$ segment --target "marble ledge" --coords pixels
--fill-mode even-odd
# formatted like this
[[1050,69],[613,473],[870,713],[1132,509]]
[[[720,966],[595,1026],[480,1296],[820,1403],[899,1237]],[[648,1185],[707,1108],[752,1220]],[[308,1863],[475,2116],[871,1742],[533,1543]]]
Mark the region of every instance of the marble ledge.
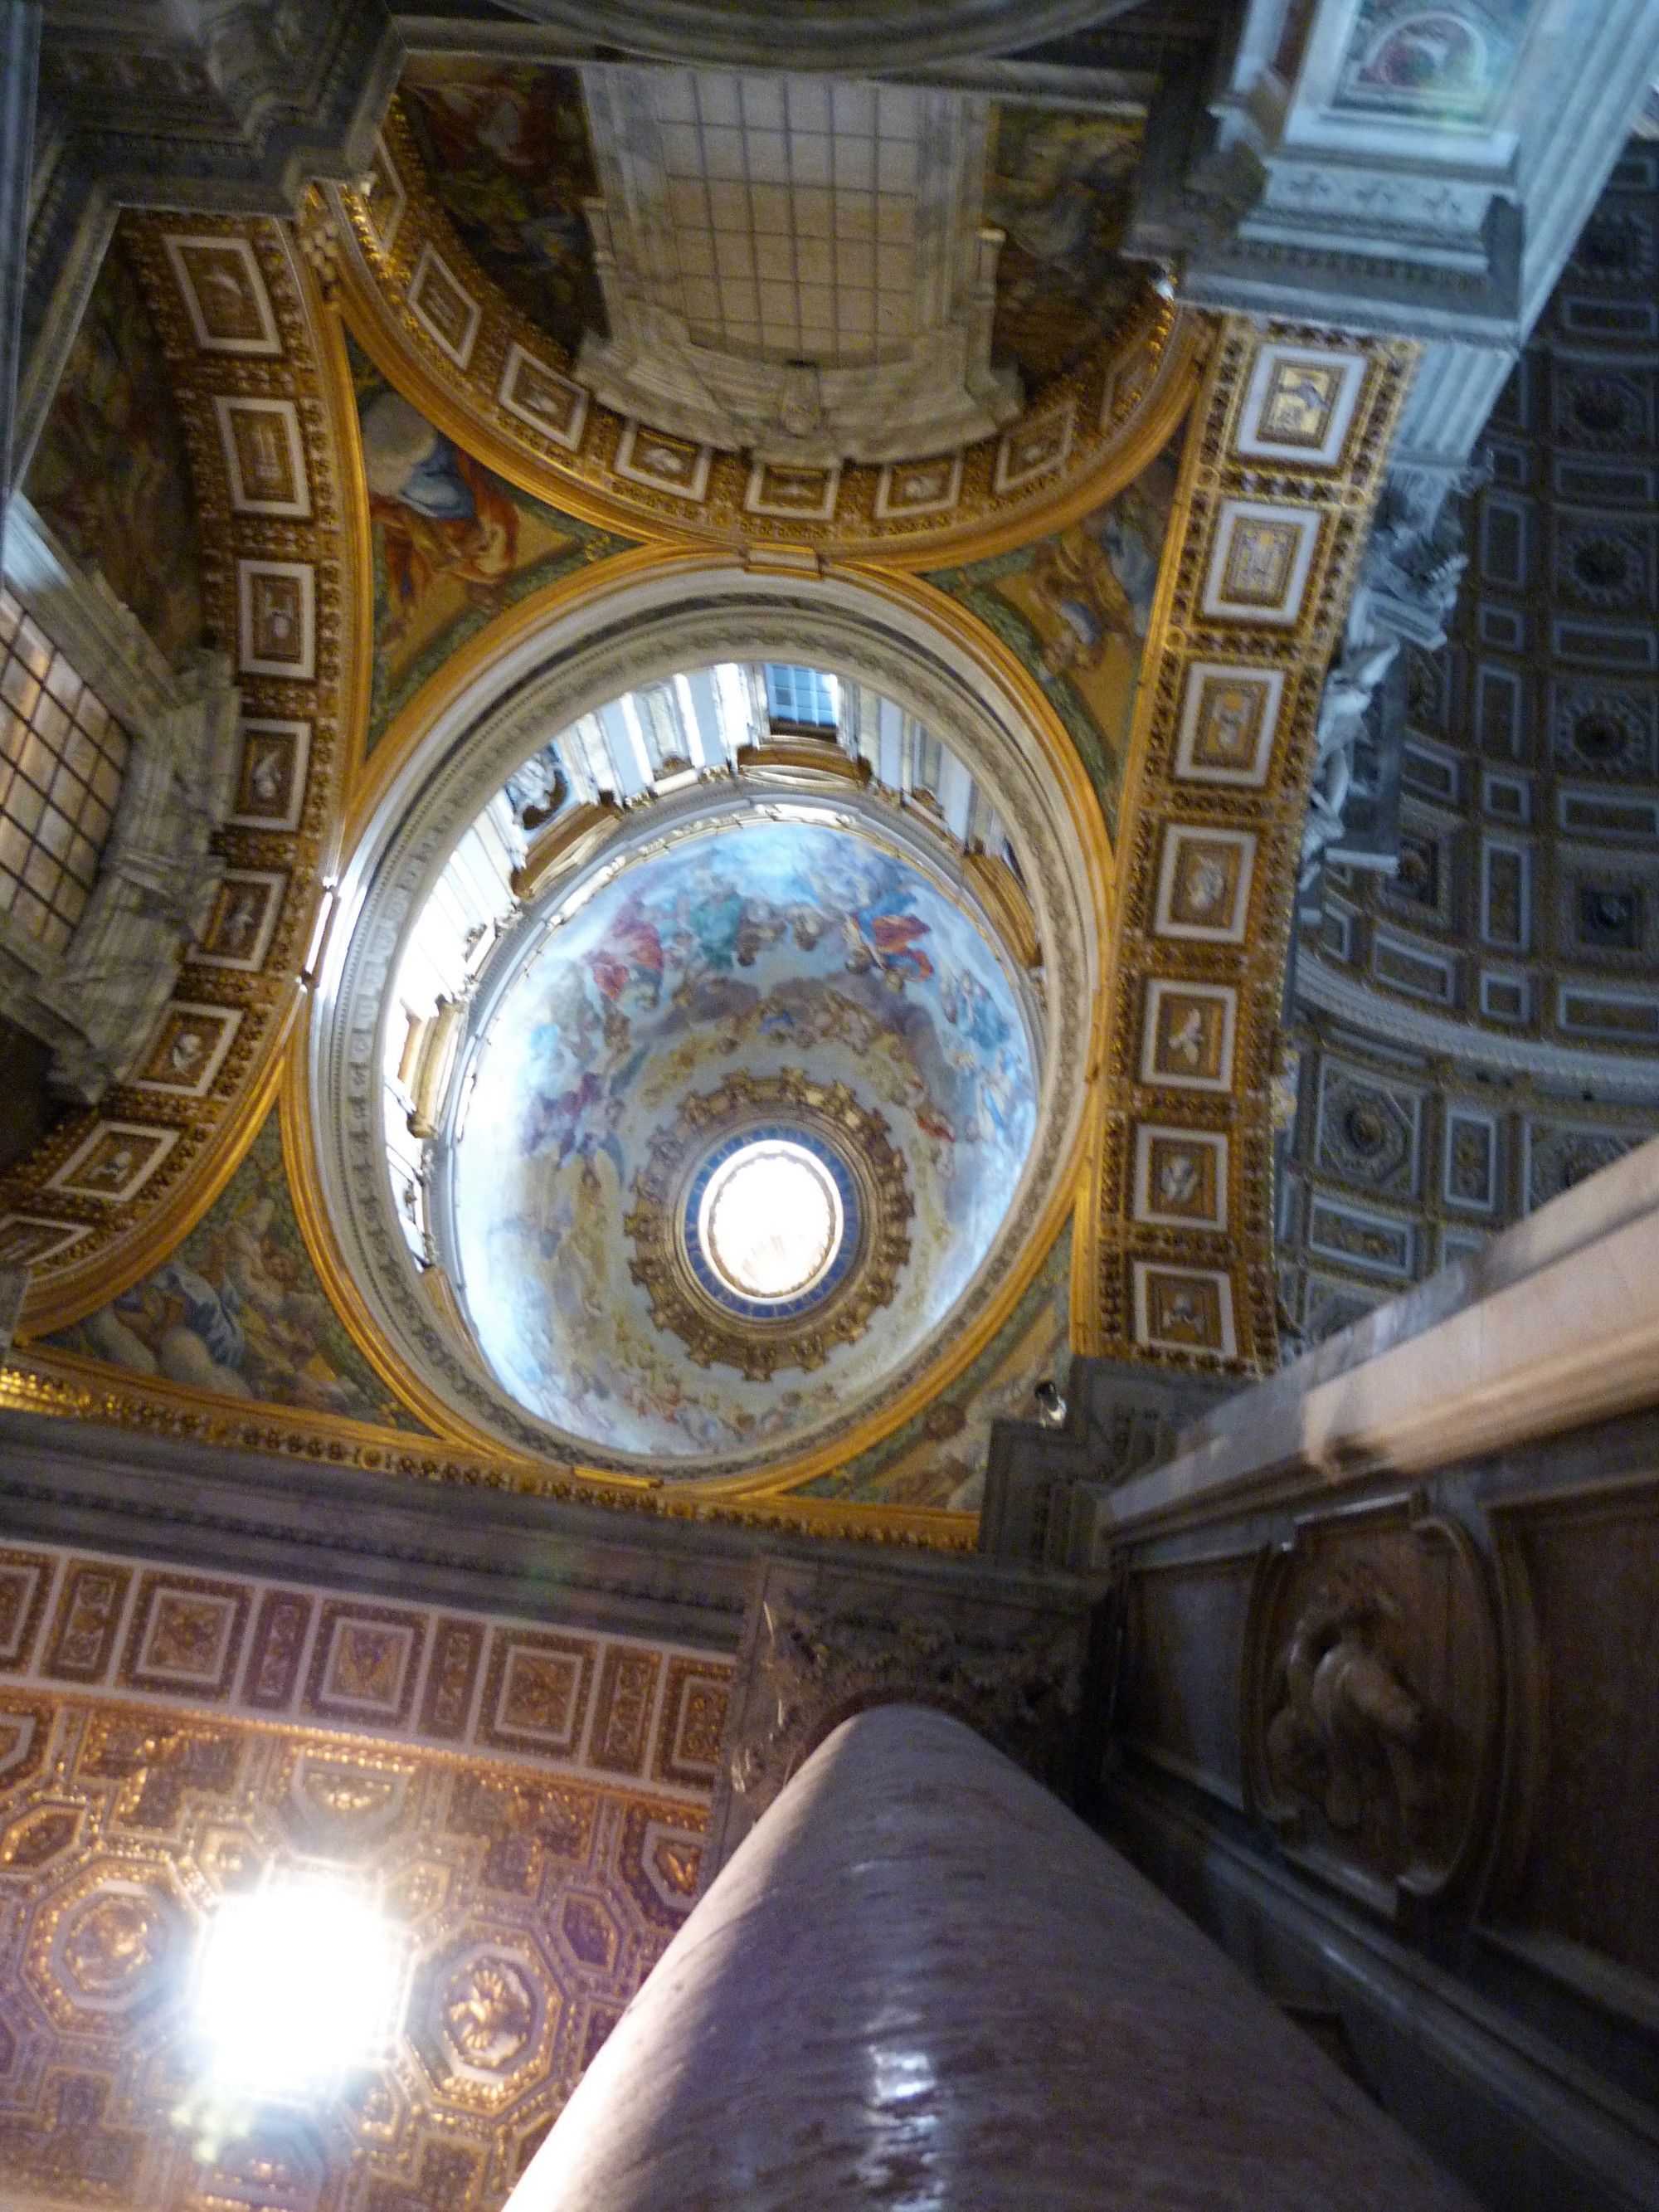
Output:
[[1512,1228],[1480,1255],[1458,1264],[1182,1432],[1175,1459],[1113,1492],[1103,1501],[1106,1524],[1120,1537],[1259,1501],[1291,1484],[1334,1489],[1389,1468],[1407,1476],[1651,1404],[1659,1390],[1659,1140],[1654,1140]]

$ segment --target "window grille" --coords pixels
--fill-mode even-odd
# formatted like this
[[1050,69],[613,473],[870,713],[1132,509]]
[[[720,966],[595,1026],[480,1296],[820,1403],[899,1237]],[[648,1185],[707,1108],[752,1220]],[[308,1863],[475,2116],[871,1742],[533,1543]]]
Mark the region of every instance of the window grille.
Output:
[[773,728],[833,732],[838,727],[839,686],[836,677],[809,668],[767,663],[764,671],[768,716]]
[[0,589],[0,915],[52,954],[64,950],[84,911],[111,828],[128,760],[129,737],[9,592]]

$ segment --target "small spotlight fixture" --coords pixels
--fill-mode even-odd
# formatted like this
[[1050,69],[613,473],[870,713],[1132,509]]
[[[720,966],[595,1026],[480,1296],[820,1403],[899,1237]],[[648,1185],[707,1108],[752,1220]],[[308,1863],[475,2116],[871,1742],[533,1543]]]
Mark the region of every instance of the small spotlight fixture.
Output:
[[1067,1411],[1066,1403],[1053,1378],[1044,1378],[1036,1384],[1033,1393],[1037,1409],[1037,1419],[1042,1426],[1059,1429],[1066,1423]]

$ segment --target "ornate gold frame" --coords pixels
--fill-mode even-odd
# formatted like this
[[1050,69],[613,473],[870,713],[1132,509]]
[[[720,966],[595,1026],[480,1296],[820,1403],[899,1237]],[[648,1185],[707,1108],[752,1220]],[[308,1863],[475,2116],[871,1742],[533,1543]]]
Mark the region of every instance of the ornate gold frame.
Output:
[[582,1469],[566,1463],[518,1459],[495,1447],[484,1451],[446,1438],[431,1442],[343,1419],[234,1400],[163,1380],[129,1377],[101,1363],[41,1346],[20,1347],[0,1368],[0,1409],[110,1426],[236,1451],[256,1451],[427,1482],[497,1490],[680,1520],[702,1520],[763,1530],[809,1531],[830,1537],[960,1551],[975,1548],[975,1517],[939,1509],[902,1508],[724,1490],[717,1496],[645,1477]]
[[[309,270],[283,225],[256,220],[190,216],[191,234],[235,241],[250,250],[270,296],[281,349],[270,360],[232,361],[203,349],[193,330],[163,240],[181,219],[133,215],[125,219],[162,344],[176,370],[216,629],[235,639],[238,560],[255,557],[308,560],[316,574],[316,680],[302,684],[237,672],[246,709],[304,717],[313,725],[302,816],[292,833],[227,825],[216,845],[233,866],[282,870],[290,884],[279,925],[257,974],[185,969],[179,995],[240,1008],[244,1021],[209,1096],[187,1101],[114,1085],[94,1112],[177,1129],[180,1135],[162,1170],[137,1199],[113,1209],[40,1194],[40,1187],[88,1131],[88,1118],[78,1115],[37,1148],[9,1178],[12,1202],[28,1211],[42,1205],[100,1231],[34,1273],[22,1321],[32,1335],[69,1326],[139,1279],[173,1249],[222,1190],[272,1103],[303,994],[303,969],[316,957],[326,896],[340,853],[343,801],[368,706],[371,647],[361,580],[368,572],[368,518],[356,456],[356,410],[337,321],[325,311]],[[309,520],[278,522],[237,510],[213,413],[217,392],[290,398],[298,406],[311,497]]]
[[[816,1083],[799,1070],[786,1068],[776,1076],[756,1078],[740,1070],[706,1094],[686,1098],[675,1121],[659,1132],[634,1184],[634,1204],[623,1225],[637,1250],[629,1274],[647,1290],[656,1325],[679,1337],[699,1365],[719,1364],[739,1368],[750,1380],[766,1380],[779,1367],[818,1368],[836,1346],[857,1340],[877,1310],[891,1303],[911,1247],[907,1224],[913,1212],[902,1158],[890,1143],[884,1117],[860,1108],[846,1085]],[[720,1137],[777,1119],[789,1121],[823,1139],[859,1183],[862,1215],[859,1249],[848,1277],[823,1304],[797,1321],[745,1321],[716,1306],[700,1289],[684,1246],[683,1214],[686,1188],[702,1157]]]
[[[1121,893],[1107,970],[1094,1195],[1075,1249],[1074,1349],[1178,1366],[1267,1373],[1277,1364],[1273,1213],[1272,1091],[1291,911],[1325,670],[1342,630],[1375,500],[1419,349],[1413,342],[1345,339],[1334,332],[1229,319],[1222,325],[1194,409],[1144,660],[1120,818]],[[1341,451],[1328,466],[1249,460],[1238,451],[1252,373],[1262,349],[1277,343],[1322,349],[1364,367]],[[1205,942],[1172,933],[1157,911],[1164,842],[1171,831],[1221,830],[1249,840],[1255,868],[1236,939]],[[1279,687],[1259,781],[1195,780],[1178,758],[1190,683],[1218,666]],[[1134,1162],[1138,1128],[1182,1127],[1225,1141],[1228,1162],[1225,1214],[1212,1226],[1175,1227],[1136,1218]],[[1311,547],[1291,620],[1215,611],[1227,529],[1241,511],[1308,531]],[[1161,991],[1185,991],[1231,1007],[1231,1053],[1224,1079],[1183,1087],[1153,1072],[1152,1034]],[[1167,1284],[1190,1283],[1194,1307],[1230,1313],[1232,1336],[1189,1349],[1151,1340],[1138,1304],[1149,1269]]]

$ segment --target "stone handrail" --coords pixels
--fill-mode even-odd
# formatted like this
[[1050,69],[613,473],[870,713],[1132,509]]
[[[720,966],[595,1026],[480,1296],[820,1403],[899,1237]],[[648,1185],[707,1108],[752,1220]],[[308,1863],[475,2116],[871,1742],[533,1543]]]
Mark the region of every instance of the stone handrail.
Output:
[[1659,1139],[1559,1198],[1474,1255],[1364,1319],[1258,1387],[1246,1390],[1179,1434],[1176,1456],[1102,1498],[1102,1533],[1121,1537],[1205,1520],[1216,1512],[1339,1486],[1387,1469],[1413,1475],[1659,1401]]

